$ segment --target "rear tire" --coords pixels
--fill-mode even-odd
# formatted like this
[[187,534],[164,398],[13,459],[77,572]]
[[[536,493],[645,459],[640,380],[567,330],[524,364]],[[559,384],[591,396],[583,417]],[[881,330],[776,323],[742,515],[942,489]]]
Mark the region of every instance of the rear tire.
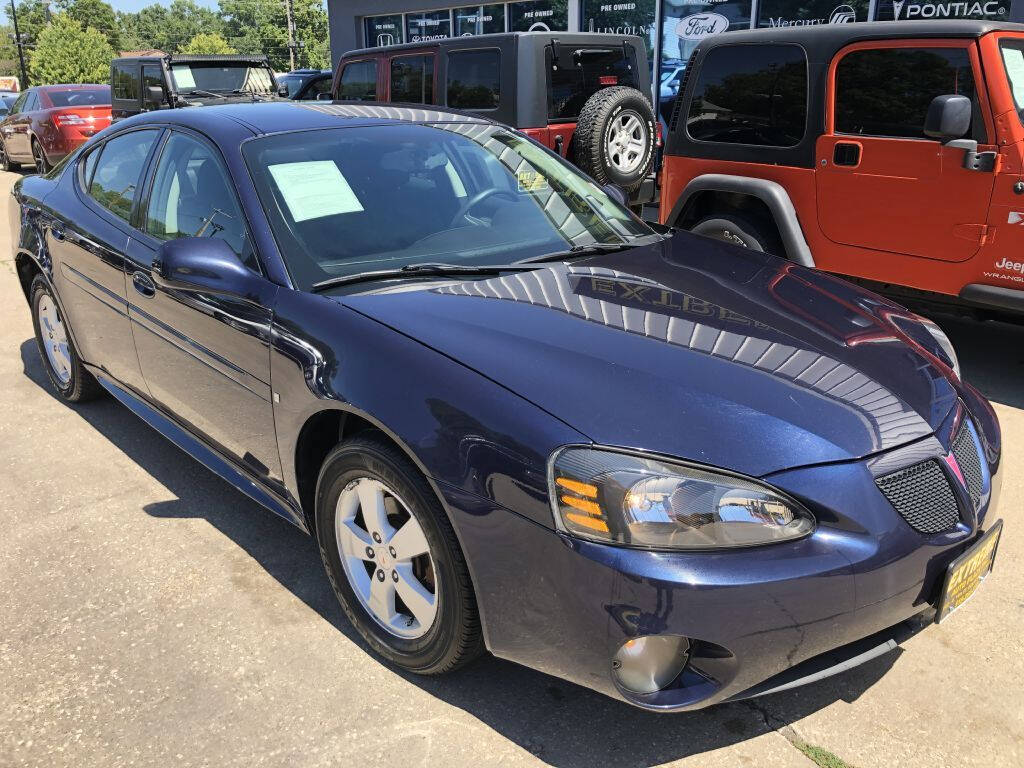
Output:
[[49,162],[38,140],[34,138],[32,140],[32,151],[36,174],[37,173],[41,175],[45,174],[51,170],[52,166]]
[[649,172],[654,160],[656,133],[655,117],[649,101],[640,91],[625,85],[601,89],[584,104],[579,116],[574,136],[575,164],[602,185],[613,183],[631,193],[639,187]]
[[319,474],[316,499],[316,529],[321,554],[330,583],[349,620],[375,652],[393,664],[413,672],[429,675],[447,673],[475,659],[483,650],[482,634],[474,594],[464,556],[446,514],[426,480],[411,461],[379,434],[371,431],[344,442],[328,455]]
[[104,391],[97,381],[83,365],[66,326],[65,320],[47,282],[41,275],[37,275],[31,285],[31,302],[33,321],[38,350],[45,370],[56,393],[62,400],[73,403],[84,402],[97,398]]
[[784,256],[784,249],[779,239],[768,224],[752,217],[746,217],[735,214],[721,213],[707,216],[690,227],[691,232],[752,250]]

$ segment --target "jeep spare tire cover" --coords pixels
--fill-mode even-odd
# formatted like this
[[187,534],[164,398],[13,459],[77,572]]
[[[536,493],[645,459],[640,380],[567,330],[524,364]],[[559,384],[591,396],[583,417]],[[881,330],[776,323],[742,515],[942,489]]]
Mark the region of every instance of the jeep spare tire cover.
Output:
[[648,173],[654,160],[655,146],[655,117],[649,101],[638,89],[619,86],[602,89],[589,98],[580,113],[574,139],[576,165],[602,185],[613,182],[631,192],[638,188]]

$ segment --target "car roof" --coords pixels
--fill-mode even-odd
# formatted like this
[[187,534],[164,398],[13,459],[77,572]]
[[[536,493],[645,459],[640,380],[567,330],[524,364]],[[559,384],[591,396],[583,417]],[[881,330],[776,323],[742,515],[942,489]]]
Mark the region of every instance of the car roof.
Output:
[[706,51],[719,46],[741,43],[759,44],[770,43],[797,43],[806,50],[812,61],[830,57],[839,49],[853,42],[876,40],[914,38],[977,38],[996,31],[1024,32],[1024,24],[970,20],[885,21],[764,28],[753,30],[726,32],[705,38],[700,45]]
[[146,112],[124,120],[119,125],[151,123],[178,124],[204,131],[216,130],[217,123],[227,120],[243,125],[255,135],[336,127],[351,127],[397,123],[428,123],[445,122],[490,124],[494,122],[480,117],[442,108],[425,108],[409,105],[370,104],[363,102],[308,102],[280,101],[276,102],[217,105]]
[[[535,40],[544,39],[572,45],[585,45],[591,43],[599,45],[610,45],[615,40],[619,46],[624,39],[635,40],[637,35],[593,32],[538,32],[501,32],[472,36],[472,40],[483,45],[509,41],[519,38],[529,38]],[[465,45],[467,39],[463,36],[459,36],[384,46],[353,49],[343,54],[342,58],[370,55],[395,51]]]

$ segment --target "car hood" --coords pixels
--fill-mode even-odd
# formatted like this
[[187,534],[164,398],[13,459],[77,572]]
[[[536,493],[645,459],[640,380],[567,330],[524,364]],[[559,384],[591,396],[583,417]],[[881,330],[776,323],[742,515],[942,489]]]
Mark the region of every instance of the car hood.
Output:
[[957,401],[956,390],[930,356],[896,327],[914,316],[883,299],[830,276],[773,257],[679,232],[664,242],[493,278],[417,285],[339,297],[339,301],[463,363],[551,413],[597,443],[651,451],[758,476],[797,466],[856,459],[910,442],[934,432]]

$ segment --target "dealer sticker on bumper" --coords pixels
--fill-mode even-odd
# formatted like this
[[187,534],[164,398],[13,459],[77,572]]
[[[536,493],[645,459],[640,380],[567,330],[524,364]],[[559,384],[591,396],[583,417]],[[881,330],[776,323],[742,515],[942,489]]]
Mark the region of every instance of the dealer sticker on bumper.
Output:
[[970,598],[981,583],[993,569],[994,561],[1002,529],[1002,521],[999,520],[973,545],[948,566],[935,620],[941,621]]

